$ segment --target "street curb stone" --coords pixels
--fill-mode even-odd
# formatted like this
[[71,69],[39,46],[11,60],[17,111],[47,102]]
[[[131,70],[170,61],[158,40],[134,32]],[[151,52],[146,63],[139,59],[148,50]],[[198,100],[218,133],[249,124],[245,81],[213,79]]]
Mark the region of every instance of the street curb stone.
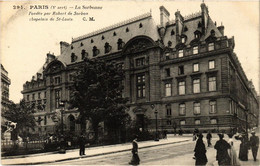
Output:
[[[35,162],[33,163],[26,163],[10,164],[13,165],[32,165],[43,164],[52,163],[65,161],[78,159],[83,158],[92,157],[104,155],[110,154],[124,152],[132,150],[130,149],[132,148],[127,148],[127,149],[115,151],[103,153],[96,154],[83,156],[75,157],[68,158],[56,160],[50,161]],[[139,147],[139,149],[143,149],[153,147],[164,145],[174,144],[184,142],[190,141],[188,140],[182,140],[184,141],[173,142],[160,144],[154,145],[150,145],[142,147]]]

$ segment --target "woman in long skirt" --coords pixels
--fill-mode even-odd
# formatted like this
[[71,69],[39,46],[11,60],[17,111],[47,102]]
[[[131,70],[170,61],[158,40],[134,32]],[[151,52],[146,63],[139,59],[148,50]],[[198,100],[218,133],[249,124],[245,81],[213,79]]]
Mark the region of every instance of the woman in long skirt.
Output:
[[139,165],[140,161],[140,159],[138,155],[138,145],[137,141],[138,137],[137,134],[134,138],[133,142],[132,143],[133,146],[132,151],[132,158],[130,162],[128,163],[131,165]]
[[248,161],[248,153],[249,145],[248,138],[246,133],[241,133],[243,134],[239,136],[235,136],[235,140],[236,139],[241,141],[239,152],[239,159],[243,161]]
[[196,166],[198,165],[203,166],[201,165],[206,165],[207,161],[208,161],[206,155],[206,151],[205,144],[204,144],[202,139],[203,137],[203,135],[201,134],[198,135],[198,141],[197,139],[196,145],[194,150],[195,154],[194,154],[196,162],[195,163]]

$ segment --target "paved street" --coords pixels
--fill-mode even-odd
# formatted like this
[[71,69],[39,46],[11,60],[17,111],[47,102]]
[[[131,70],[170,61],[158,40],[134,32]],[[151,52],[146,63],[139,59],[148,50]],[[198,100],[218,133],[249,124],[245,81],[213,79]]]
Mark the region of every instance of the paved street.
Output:
[[[139,153],[141,161],[141,165],[194,165],[195,161],[192,157],[193,157],[193,150],[196,143],[192,141],[187,141],[189,142],[185,142],[174,144],[164,145],[155,147],[140,149]],[[127,152],[123,152],[106,155],[99,156],[79,159],[62,162],[53,163],[50,165],[127,165],[131,158],[131,151]],[[213,147],[207,148],[208,165],[217,165],[215,158],[216,152]],[[251,151],[249,153],[249,161],[245,162],[241,162],[241,165],[259,165],[259,160],[256,162],[253,161]],[[235,146],[238,154],[239,141],[235,141]],[[213,145],[216,143],[216,137],[213,141]]]

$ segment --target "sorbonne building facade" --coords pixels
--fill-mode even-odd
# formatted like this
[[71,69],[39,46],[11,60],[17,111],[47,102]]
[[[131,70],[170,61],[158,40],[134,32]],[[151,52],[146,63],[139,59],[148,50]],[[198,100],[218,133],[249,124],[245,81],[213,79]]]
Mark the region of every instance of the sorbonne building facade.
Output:
[[[204,130],[239,129],[251,128],[258,125],[259,104],[253,84],[247,78],[236,55],[233,51],[235,45],[234,37],[230,38],[224,35],[224,26],[216,26],[209,16],[207,6],[202,2],[200,12],[185,17],[181,15],[180,11],[175,12],[175,20],[169,21],[170,14],[165,7],[160,6],[160,25],[156,25],[150,12],[89,34],[72,39],[72,43],[60,42],[60,55],[56,56],[48,53],[45,63],[32,79],[24,84],[22,95],[27,102],[42,105],[35,114],[38,126],[35,127],[35,132],[44,134],[53,132],[55,122],[54,115],[61,101],[69,101],[70,93],[69,87],[73,84],[73,75],[78,65],[82,64],[84,58],[100,58],[120,65],[125,72],[124,85],[124,96],[129,98],[128,111],[131,117],[139,122],[141,128],[155,129],[155,111],[158,112],[158,129],[171,131],[175,129],[192,130],[196,128]],[[77,131],[80,125],[75,123],[78,116],[77,110],[69,110],[66,103],[63,119],[66,125],[66,130]],[[143,124],[145,116],[153,122],[148,127]]]

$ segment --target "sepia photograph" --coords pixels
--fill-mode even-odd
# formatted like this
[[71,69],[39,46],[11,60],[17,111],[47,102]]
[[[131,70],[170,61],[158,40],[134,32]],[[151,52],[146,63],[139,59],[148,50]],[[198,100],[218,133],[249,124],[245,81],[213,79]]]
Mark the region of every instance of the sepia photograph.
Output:
[[259,22],[260,2],[256,0],[231,1],[179,0],[142,1],[58,0],[19,1],[4,0],[0,2],[0,52],[1,74],[1,165],[177,165],[190,166],[194,165],[221,166],[260,166],[259,134],[260,91]]

